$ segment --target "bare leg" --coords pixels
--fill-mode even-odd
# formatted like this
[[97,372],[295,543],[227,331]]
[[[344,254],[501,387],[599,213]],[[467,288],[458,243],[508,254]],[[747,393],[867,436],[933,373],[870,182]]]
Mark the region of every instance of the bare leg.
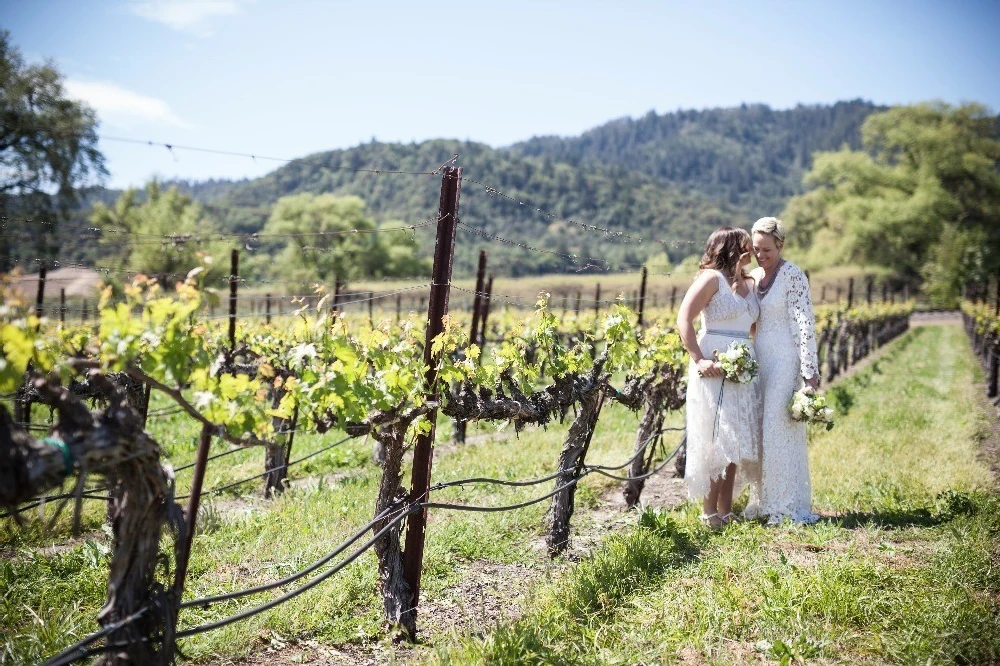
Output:
[[709,525],[718,526],[722,524],[721,515],[718,511],[719,498],[725,484],[726,479],[724,478],[715,479],[710,482],[710,490],[703,502],[703,516],[712,516],[707,521]]
[[717,511],[720,517],[727,516],[732,510],[733,495],[737,468],[736,463],[732,463],[727,467],[725,475],[719,484],[719,488],[717,504]]

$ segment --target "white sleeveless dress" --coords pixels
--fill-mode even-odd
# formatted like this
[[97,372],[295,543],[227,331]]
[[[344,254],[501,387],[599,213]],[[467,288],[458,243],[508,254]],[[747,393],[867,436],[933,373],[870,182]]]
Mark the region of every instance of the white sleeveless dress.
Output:
[[[759,299],[761,312],[755,339],[760,367],[763,407],[759,413],[762,445],[760,476],[751,479],[751,500],[743,514],[749,518],[765,517],[773,524],[786,519],[801,523],[815,522],[819,517],[811,512],[811,486],[808,461],[806,423],[791,420],[788,406],[794,392],[804,387],[803,377],[816,376],[819,371],[814,316],[808,281],[800,268],[786,261],[779,269],[767,294]],[[764,273],[758,267],[752,274],[759,282]]]
[[[725,381],[720,377],[708,378],[699,376],[695,365],[692,361],[689,365],[686,402],[687,454],[685,474],[689,495],[693,499],[702,499],[708,495],[711,481],[721,478],[730,463],[739,465],[735,496],[746,483],[746,478],[759,478],[760,444],[759,412],[761,401],[760,383],[758,377],[746,384]],[[746,343],[754,355],[754,345],[749,336],[750,327],[758,319],[760,308],[754,289],[745,298],[734,292],[721,272],[715,271],[719,282],[718,291],[703,310],[698,342],[705,358],[713,359],[713,351],[724,352],[733,341]]]

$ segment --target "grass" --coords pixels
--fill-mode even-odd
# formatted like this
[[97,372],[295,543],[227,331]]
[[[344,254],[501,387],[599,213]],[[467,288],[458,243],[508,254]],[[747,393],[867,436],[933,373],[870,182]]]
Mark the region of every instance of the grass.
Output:
[[[273,501],[261,499],[261,479],[204,500],[184,594],[189,599],[245,588],[288,575],[321,557],[372,517],[379,472],[370,461],[370,444],[363,440],[350,440],[291,469],[290,477],[301,482]],[[47,532],[36,518],[20,528],[6,520],[0,528],[0,585],[7,593],[0,598],[0,663],[35,663],[97,628],[96,616],[105,599],[110,541],[104,526],[103,502],[86,502],[83,538],[71,541],[68,515]],[[332,644],[377,640],[382,636],[374,557],[369,551],[340,574],[280,608],[182,642],[181,650],[194,660],[237,659],[266,644],[292,637],[307,637]],[[430,515],[422,597],[429,602],[451,593],[467,563],[480,562],[549,567],[540,544],[547,502],[514,512],[487,514],[436,512]],[[470,427],[468,436],[477,438],[464,447],[449,446],[451,424],[442,419],[434,471],[435,482],[473,476],[529,478],[553,471],[568,423],[539,430],[497,433],[495,427]],[[630,456],[638,417],[619,407],[610,407],[592,444],[592,461],[616,465]],[[193,460],[198,426],[179,414],[149,422],[170,463],[178,467]],[[436,500],[487,505],[520,502],[551,490],[549,485],[520,489],[491,486],[454,488],[436,493]],[[207,490],[263,471],[263,450],[240,451],[210,463],[204,484]],[[182,628],[219,619],[277,596],[265,595],[182,612]],[[306,454],[341,436],[296,435],[293,457]],[[588,478],[578,494],[579,506],[594,501],[603,482]],[[177,473],[177,493],[188,492],[191,470]],[[573,527],[585,524],[585,516],[578,516]],[[156,400],[153,411],[167,405]]]
[[[532,568],[540,580],[519,620],[501,625],[481,639],[439,637],[419,658],[446,663],[650,663],[677,661],[728,663],[760,659],[848,661],[985,663],[998,658],[998,578],[995,557],[1000,507],[984,466],[975,460],[982,419],[973,408],[975,367],[960,329],[943,327],[912,331],[863,372],[838,384],[833,392],[843,414],[833,432],[815,431],[810,450],[815,504],[829,518],[815,527],[739,525],[718,535],[697,524],[695,508],[630,516],[625,532],[609,536],[593,556],[575,564],[548,562],[540,545],[546,503],[511,513],[481,514],[434,512],[430,516],[422,598],[427,605],[453,598],[468,569],[484,562]],[[259,479],[207,501],[200,516],[186,599],[239,589],[287,575],[326,553],[371,516],[377,478],[366,441],[350,440],[292,469],[291,479],[311,479],[271,501],[261,500]],[[84,538],[66,544],[70,526],[65,516],[47,533],[34,518],[24,527],[0,526],[0,662],[35,663],[93,629],[106,592],[108,545],[101,503],[87,502]],[[340,574],[280,608],[181,643],[182,651],[196,661],[225,662],[295,638],[335,645],[379,641],[382,636],[373,557],[369,553]],[[566,425],[478,439],[461,448],[447,445],[451,425],[442,420],[434,470],[435,482],[477,475],[527,479],[553,470]],[[601,417],[589,460],[618,464],[630,456],[637,418],[614,406]],[[179,415],[150,423],[169,460],[177,467],[193,459],[197,426]],[[263,471],[263,451],[248,450],[211,462],[204,486],[210,488]],[[476,486],[439,493],[435,499],[481,504],[513,503],[549,491],[546,485],[531,490]],[[182,613],[182,628],[218,619],[272,597],[268,595]],[[615,482],[589,477],[577,495],[578,507],[597,505],[601,491]],[[316,451],[331,438],[299,435],[292,457]],[[187,492],[191,472],[178,473],[178,493]],[[574,516],[574,530],[585,527],[589,519],[583,511]],[[470,428],[470,436],[496,433],[494,428]]]
[[1000,499],[978,452],[984,418],[976,411],[975,365],[959,327],[927,327],[910,332],[875,363],[834,389],[842,415],[835,430],[811,432],[810,457],[815,507],[826,516],[818,525],[768,528],[754,522],[735,525],[719,534],[698,525],[692,505],[673,512],[648,511],[634,528],[610,539],[594,556],[538,592],[522,617],[497,627],[484,638],[463,639],[428,656],[431,662],[510,664],[748,663],[764,659],[784,664],[817,660],[827,663],[920,663],[983,664],[1000,662],[1000,573],[996,561],[1000,539]]

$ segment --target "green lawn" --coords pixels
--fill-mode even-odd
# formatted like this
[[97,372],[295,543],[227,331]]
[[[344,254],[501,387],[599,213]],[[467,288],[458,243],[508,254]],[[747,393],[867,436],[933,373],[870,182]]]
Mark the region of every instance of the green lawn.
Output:
[[[833,389],[843,414],[833,432],[814,432],[811,457],[816,507],[830,518],[814,527],[739,525],[717,535],[700,528],[694,507],[624,517],[627,526],[582,562],[548,561],[539,545],[547,504],[501,514],[433,513],[429,525],[422,601],[426,609],[477,601],[459,598],[471,571],[492,570],[495,603],[512,606],[504,571],[529,571],[521,582],[530,589],[521,619],[483,630],[486,638],[469,638],[470,629],[427,631],[427,644],[400,658],[453,663],[723,663],[801,658],[883,662],[982,663],[999,658],[997,545],[1000,505],[985,467],[976,457],[983,423],[976,408],[975,365],[959,328],[919,328],[891,346],[878,362]],[[351,440],[292,469],[291,478],[301,483],[276,501],[260,499],[260,480],[206,501],[195,540],[186,599],[238,589],[285,576],[325,554],[371,516],[377,480],[367,441]],[[35,663],[93,629],[105,595],[108,550],[101,503],[86,508],[83,539],[66,544],[70,524],[65,516],[47,533],[37,518],[20,528],[5,520],[0,530],[0,663]],[[323,645],[369,644],[382,636],[373,557],[368,553],[342,573],[278,609],[182,643],[184,653],[195,660],[222,663],[286,641],[313,641]],[[435,482],[478,475],[523,479],[553,471],[567,424],[514,433],[471,428],[470,435],[493,433],[462,447],[444,446],[451,426],[443,421],[434,470]],[[602,415],[589,460],[617,464],[630,456],[638,417],[617,406]],[[192,460],[197,427],[182,416],[151,421],[151,428],[176,467]],[[435,500],[490,504],[518,502],[548,491],[547,486],[524,489],[478,486],[438,493]],[[264,452],[253,449],[213,461],[205,482],[206,489],[261,472]],[[225,616],[273,597],[265,595],[181,614],[182,628]],[[586,527],[602,490],[616,483],[591,477],[583,482],[573,527]],[[319,449],[332,437],[298,436],[293,458]],[[178,472],[178,493],[187,491],[191,471]],[[432,611],[420,614],[421,626],[432,626]]]
[[[261,498],[261,479],[203,500],[185,591],[186,600],[241,589],[289,575],[320,558],[372,518],[379,473],[371,459],[371,442],[352,439],[291,469],[294,487],[275,501]],[[33,517],[22,528],[9,521],[0,522],[0,649],[0,663],[35,663],[98,628],[95,616],[105,601],[109,544],[102,502],[85,502],[83,538],[70,542],[69,508],[50,531],[44,529],[45,521]],[[181,642],[184,654],[199,661],[239,658],[278,638],[311,638],[327,644],[378,641],[383,635],[374,556],[370,551],[340,574],[279,608],[238,623]],[[486,514],[439,512],[430,515],[425,559],[423,601],[449,599],[466,566],[476,562],[558,569],[565,563],[550,564],[541,549],[532,546],[543,534],[547,502],[514,512]],[[568,422],[544,430],[529,428],[516,437],[512,427],[499,433],[495,426],[469,427],[470,443],[461,448],[450,444],[451,422],[441,419],[434,472],[434,482],[476,476],[521,479],[545,475],[554,471]],[[591,461],[617,465],[630,457],[638,417],[620,407],[610,406],[593,440]],[[150,428],[175,468],[193,460],[199,426],[181,414],[150,421]],[[489,505],[517,503],[548,492],[552,483],[534,487],[471,486],[436,492],[436,501]],[[204,483],[205,490],[263,472],[263,450],[249,449],[210,462]],[[181,628],[219,619],[277,596],[281,591],[181,613]],[[297,434],[293,459],[343,437],[334,433],[325,436]],[[593,505],[606,480],[587,478],[577,495],[577,506]],[[177,494],[188,492],[191,469],[177,473]],[[213,453],[228,448],[217,440]],[[169,407],[158,399],[150,409]],[[586,524],[582,511],[573,524]],[[674,426],[683,417],[673,415]]]
[[978,454],[984,426],[974,383],[979,373],[959,327],[925,327],[909,332],[867,369],[833,387],[841,415],[835,430],[811,432],[810,457],[815,506],[825,517],[818,525],[769,528],[754,522],[735,525],[719,534],[698,525],[694,506],[671,512],[646,511],[631,530],[611,538],[594,556],[538,592],[529,610],[517,620],[497,627],[484,638],[464,641],[429,658],[439,663],[544,664],[722,663],[775,662],[985,664],[1000,661],[1000,499]]

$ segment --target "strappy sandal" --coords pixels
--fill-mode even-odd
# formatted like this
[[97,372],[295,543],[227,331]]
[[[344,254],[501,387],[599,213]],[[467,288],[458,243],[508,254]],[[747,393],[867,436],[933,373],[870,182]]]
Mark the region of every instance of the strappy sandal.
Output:
[[713,513],[711,514],[703,514],[699,516],[699,520],[704,524],[714,530],[721,529],[725,524],[722,518],[719,517],[718,513]]
[[727,525],[738,522],[742,522],[739,516],[732,512],[729,512],[724,515],[720,517],[723,525]]

